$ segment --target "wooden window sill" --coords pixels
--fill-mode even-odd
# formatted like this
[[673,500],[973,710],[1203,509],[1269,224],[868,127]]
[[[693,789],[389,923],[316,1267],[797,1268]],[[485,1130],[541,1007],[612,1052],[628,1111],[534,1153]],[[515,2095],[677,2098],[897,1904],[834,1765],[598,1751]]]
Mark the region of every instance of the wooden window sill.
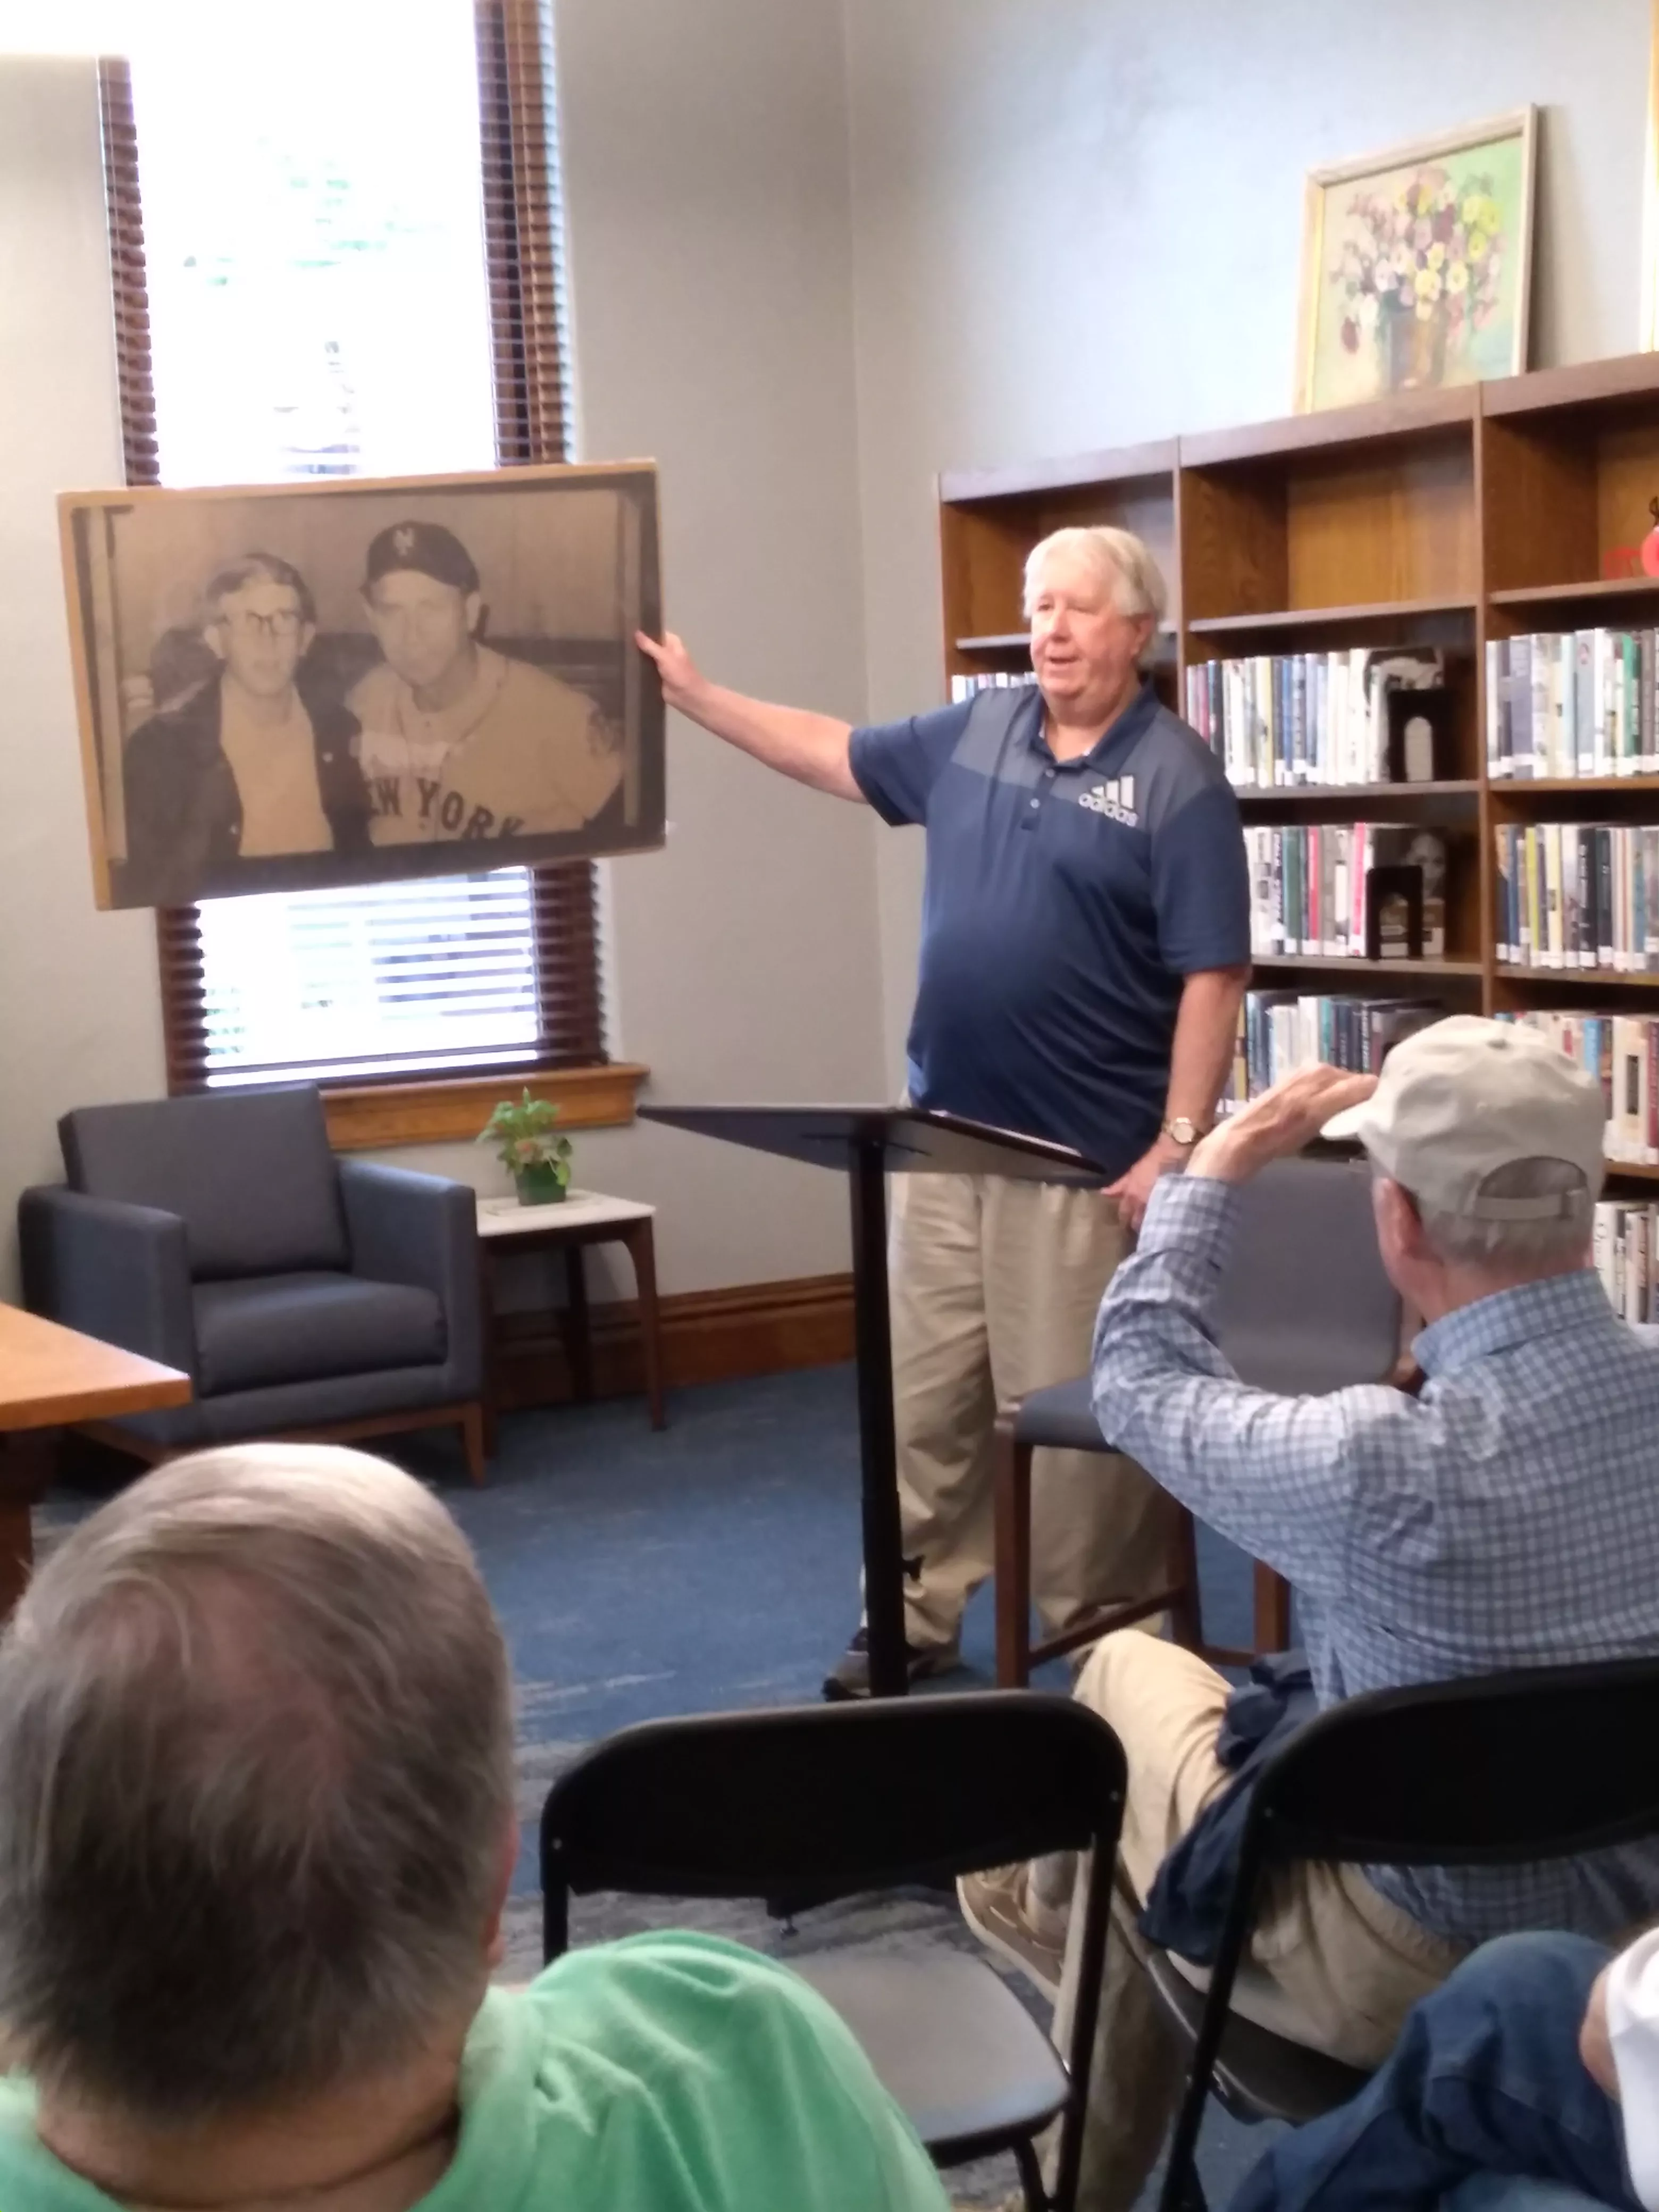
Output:
[[337,1151],[375,1150],[475,1138],[499,1099],[520,1096],[526,1083],[533,1097],[552,1100],[562,1108],[560,1127],[566,1130],[632,1123],[636,1092],[650,1072],[642,1064],[618,1063],[586,1067],[525,1073],[508,1070],[481,1077],[333,1088],[323,1092],[330,1142]]

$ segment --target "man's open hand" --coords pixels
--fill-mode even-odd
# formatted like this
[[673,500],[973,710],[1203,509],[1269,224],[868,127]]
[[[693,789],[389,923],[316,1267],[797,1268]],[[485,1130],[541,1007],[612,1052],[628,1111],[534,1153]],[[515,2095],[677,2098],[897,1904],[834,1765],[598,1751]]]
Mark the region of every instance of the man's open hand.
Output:
[[696,693],[706,686],[706,681],[694,663],[681,638],[672,632],[665,632],[659,642],[641,630],[635,631],[635,644],[653,661],[659,673],[665,703],[685,710]]
[[1369,1097],[1376,1087],[1376,1076],[1348,1073],[1323,1064],[1300,1071],[1270,1088],[1209,1134],[1192,1153],[1188,1173],[1237,1183],[1247,1181],[1269,1162],[1300,1152],[1333,1115]]

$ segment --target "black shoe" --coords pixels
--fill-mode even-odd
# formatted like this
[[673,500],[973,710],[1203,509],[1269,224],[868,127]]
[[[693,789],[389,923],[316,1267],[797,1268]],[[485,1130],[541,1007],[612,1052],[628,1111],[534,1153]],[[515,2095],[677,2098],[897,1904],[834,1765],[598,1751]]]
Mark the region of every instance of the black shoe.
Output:
[[[867,1698],[870,1694],[869,1647],[867,1626],[860,1626],[823,1684],[823,1697],[831,1702]],[[909,1684],[951,1670],[961,1664],[959,1642],[953,1640],[948,1644],[926,1646],[905,1645],[907,1678]]]

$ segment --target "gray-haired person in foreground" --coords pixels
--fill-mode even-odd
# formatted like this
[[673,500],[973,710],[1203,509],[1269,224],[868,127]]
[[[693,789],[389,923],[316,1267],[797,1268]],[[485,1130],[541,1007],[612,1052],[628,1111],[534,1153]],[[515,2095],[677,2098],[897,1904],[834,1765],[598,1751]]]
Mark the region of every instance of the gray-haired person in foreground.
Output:
[[151,1474],[74,1532],[40,1571],[0,1649],[0,2029],[14,2072],[0,2081],[0,2203],[7,2212],[92,2212],[105,2205],[321,2212],[510,2212],[562,2205],[592,2212],[944,2211],[944,2193],[923,2150],[835,2014],[785,1969],[719,1939],[661,1932],[569,1954],[525,1990],[490,1989],[517,1844],[507,1655],[473,1559],[449,1515],[415,1482],[376,1459],[337,1448],[284,1444],[208,1451]]

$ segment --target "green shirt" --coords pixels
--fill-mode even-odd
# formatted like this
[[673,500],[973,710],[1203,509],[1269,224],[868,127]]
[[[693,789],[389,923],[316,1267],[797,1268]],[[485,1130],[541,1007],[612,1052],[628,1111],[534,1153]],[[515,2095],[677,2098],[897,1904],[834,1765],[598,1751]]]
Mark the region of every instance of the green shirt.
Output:
[[[454,2160],[419,2212],[945,2212],[942,2184],[912,2129],[878,2083],[856,2041],[826,2002],[788,1970],[722,1939],[665,1931],[566,1954],[523,1991],[491,1990],[467,2039],[460,2083],[461,2127]],[[6,2212],[107,2212],[112,2200],[69,2170],[37,2141],[33,2086],[17,2075],[0,2082],[0,2207]]]

